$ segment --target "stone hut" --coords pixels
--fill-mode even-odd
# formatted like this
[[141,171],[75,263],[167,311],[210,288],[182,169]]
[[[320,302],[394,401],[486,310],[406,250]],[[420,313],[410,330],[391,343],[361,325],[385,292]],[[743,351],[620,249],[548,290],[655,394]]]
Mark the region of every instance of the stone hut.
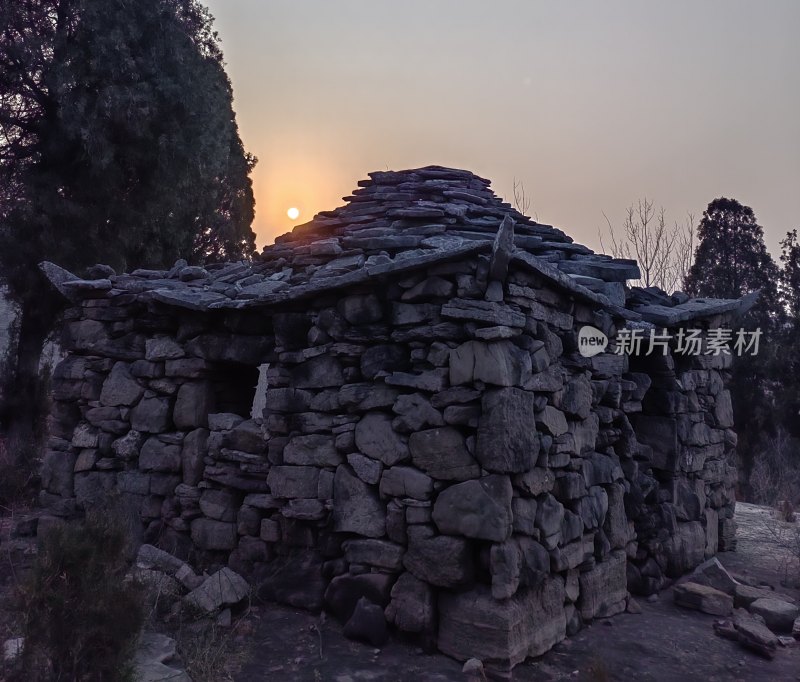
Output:
[[[169,271],[140,270],[120,275],[100,265],[84,280],[45,262],[42,267],[56,288],[70,300],[62,339],[68,355],[54,373],[50,445],[44,460],[42,504],[57,516],[77,515],[115,488],[141,517],[143,539],[204,567],[226,564],[250,579],[266,598],[311,609],[325,608],[347,624],[357,608],[381,614],[390,625],[460,660],[475,657],[503,669],[544,652],[581,626],[625,610],[629,592],[648,595],[717,552],[734,548],[734,432],[726,375],[732,359],[727,353],[678,354],[674,340],[652,353],[615,353],[622,330],[712,330],[731,323],[749,301],[698,300],[625,284],[640,275],[636,262],[596,254],[553,227],[536,223],[497,198],[485,180],[467,171],[428,167],[409,171],[371,173],[341,206],[279,238],[254,261],[194,267],[180,261]],[[588,327],[598,346],[580,351]]]

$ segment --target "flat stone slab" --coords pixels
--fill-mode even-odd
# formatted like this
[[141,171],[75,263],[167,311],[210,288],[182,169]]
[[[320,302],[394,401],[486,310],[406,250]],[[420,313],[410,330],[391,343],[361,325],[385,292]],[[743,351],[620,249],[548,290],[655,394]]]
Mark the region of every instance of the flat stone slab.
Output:
[[686,582],[676,586],[673,591],[675,603],[680,606],[713,615],[724,616],[730,615],[733,610],[733,597],[709,586],[691,582]]
[[716,557],[712,557],[703,563],[694,570],[691,577],[693,582],[706,585],[712,587],[730,595],[735,595],[738,588],[743,586],[739,582],[732,577]]
[[771,590],[743,584],[737,584],[734,593],[734,604],[736,608],[747,608],[755,601],[762,598],[770,598],[775,595]]
[[735,618],[734,625],[738,634],[738,642],[745,648],[753,651],[766,658],[770,659],[774,657],[778,642],[778,639],[772,631],[767,627],[754,619],[749,618]]
[[624,281],[641,277],[639,268],[636,262],[592,260],[563,260],[557,265],[562,272],[570,274],[587,276],[601,279],[607,281]]
[[186,596],[185,601],[192,606],[209,613],[213,612],[220,608],[236,604],[243,600],[250,592],[250,587],[246,580],[230,569],[225,567],[207,578],[201,585]]
[[765,623],[773,632],[788,633],[792,631],[794,621],[800,614],[800,607],[775,597],[762,597],[751,603],[749,607],[749,611],[760,616],[764,619]]
[[162,633],[144,632],[140,637],[133,660],[133,678],[135,682],[192,682],[190,676],[183,670],[172,665],[177,659],[176,641]]

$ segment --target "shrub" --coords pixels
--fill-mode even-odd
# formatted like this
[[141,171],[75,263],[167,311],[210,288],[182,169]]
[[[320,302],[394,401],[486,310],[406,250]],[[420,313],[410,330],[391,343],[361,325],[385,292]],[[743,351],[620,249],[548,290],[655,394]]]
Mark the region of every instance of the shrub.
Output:
[[790,520],[795,508],[800,502],[800,442],[790,437],[783,429],[779,429],[775,437],[766,439],[763,449],[755,458],[749,480],[753,495],[753,501],[758,504],[774,506],[785,515],[786,520]]
[[226,670],[227,666],[233,664],[238,654],[234,645],[234,630],[230,628],[222,628],[213,623],[196,627],[182,625],[174,634],[177,641],[177,646],[187,671],[195,682],[215,682],[225,679],[230,679]]
[[26,507],[32,505],[40,489],[39,473],[42,461],[42,455],[48,432],[47,419],[50,409],[50,400],[52,371],[50,364],[43,364],[35,389],[35,400],[32,405],[34,429],[28,440],[9,437],[8,433],[0,436],[0,512],[11,512],[18,506]]
[[0,437],[0,513],[12,512],[15,507],[28,505],[33,501],[36,478],[39,461],[36,457],[34,448],[29,448],[17,458],[13,455],[4,438]]
[[22,611],[25,615],[23,661],[24,679],[39,682],[62,680],[86,682],[116,682],[131,677],[127,664],[144,620],[141,585],[126,578],[128,567],[126,556],[128,537],[124,518],[117,505],[109,503],[88,513],[85,522],[66,524],[48,530],[41,541],[38,555],[28,583],[22,590]]

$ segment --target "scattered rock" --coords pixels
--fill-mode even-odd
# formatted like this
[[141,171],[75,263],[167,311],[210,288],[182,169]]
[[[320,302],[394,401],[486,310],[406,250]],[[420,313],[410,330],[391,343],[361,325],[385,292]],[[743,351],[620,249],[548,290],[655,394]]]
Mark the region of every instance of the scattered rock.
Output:
[[675,604],[683,607],[696,610],[713,615],[726,616],[731,614],[733,610],[733,600],[731,596],[712,587],[692,582],[684,582],[674,587],[673,591]]
[[761,597],[750,604],[748,608],[750,612],[763,618],[766,625],[770,630],[780,633],[791,633],[792,631],[794,622],[800,613],[800,609],[795,605],[775,597]]
[[774,633],[764,625],[753,619],[749,618],[739,618],[734,620],[734,626],[737,631],[739,643],[745,648],[749,649],[757,653],[766,658],[770,659],[775,656],[778,640]]
[[383,646],[389,637],[383,610],[380,606],[371,602],[365,597],[361,597],[356,604],[352,615],[344,626],[343,633],[348,638],[366,642],[377,647]]
[[691,576],[691,581],[695,583],[705,585],[716,589],[729,595],[736,595],[739,587],[744,587],[728,573],[728,571],[723,567],[718,558],[714,557],[703,563],[695,569]]
[[642,613],[642,608],[636,600],[632,596],[628,596],[626,606],[626,613],[638,615]]
[[734,641],[738,641],[738,632],[732,620],[718,620],[714,622],[713,627],[715,634],[726,639]]
[[196,574],[192,568],[188,564],[184,564],[174,574],[175,579],[186,589],[190,591],[198,587],[202,584],[204,579]]
[[216,617],[214,622],[218,626],[223,628],[227,628],[231,627],[233,618],[232,617],[232,612],[230,608],[226,608],[221,611]]
[[226,566],[209,577],[198,587],[190,592],[184,599],[185,603],[206,613],[213,613],[224,607],[236,605],[249,595],[250,587],[246,580]]
[[740,583],[735,586],[734,597],[734,604],[736,608],[747,608],[755,601],[762,598],[772,598],[774,595],[774,591]]
[[163,634],[152,632],[144,632],[140,636],[133,659],[133,678],[135,682],[192,682],[188,674],[179,667],[179,658],[177,654],[175,641]]
[[485,675],[484,666],[480,660],[472,657],[465,662],[462,668],[462,673],[466,674],[468,682],[480,682],[486,679]]

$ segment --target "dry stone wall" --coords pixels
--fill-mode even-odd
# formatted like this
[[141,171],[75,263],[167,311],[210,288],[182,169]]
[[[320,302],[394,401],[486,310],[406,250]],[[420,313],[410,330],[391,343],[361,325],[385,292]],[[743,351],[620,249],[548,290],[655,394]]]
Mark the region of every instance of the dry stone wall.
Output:
[[[200,514],[201,487],[214,486],[216,478],[242,492],[266,492],[267,464],[257,465],[266,444],[260,426],[249,417],[260,364],[273,346],[270,320],[256,313],[248,320],[235,316],[199,315],[144,303],[133,293],[87,298],[67,312],[62,340],[69,354],[54,370],[49,448],[44,457],[42,502],[58,514],[67,516],[86,507],[113,488],[119,490],[142,516],[145,540],[160,542],[185,556],[192,549],[191,524]],[[229,437],[224,448],[209,449],[208,444],[223,427]],[[214,417],[217,410],[231,411],[230,416]]]
[[633,359],[634,378],[642,388],[642,412],[631,419],[640,445],[637,482],[628,497],[629,515],[634,519],[639,546],[636,557],[628,565],[630,590],[648,595],[663,587],[669,579],[678,577],[718,552],[736,549],[736,527],[733,518],[737,472],[734,464],[737,439],[733,426],[733,415],[730,393],[726,388],[732,357],[726,354],[638,357]]
[[[608,314],[558,295],[534,274],[512,269],[501,301],[485,301],[487,256],[432,267],[385,284],[322,297],[300,309],[275,312],[182,313],[129,296],[89,298],[70,312],[64,338],[71,355],[56,368],[51,446],[44,462],[42,503],[67,516],[116,488],[141,515],[144,539],[200,564],[227,563],[259,584],[264,596],[307,608],[326,607],[347,624],[362,596],[383,610],[386,620],[399,630],[418,634],[455,658],[477,657],[504,666],[542,653],[582,625],[625,609],[628,582],[644,593],[694,565],[729,540],[725,448],[733,444],[727,395],[717,369],[696,367],[677,375],[670,357],[645,372],[629,372],[628,357],[606,353],[587,360],[576,352],[577,329],[589,323],[614,336],[615,322]],[[264,418],[248,419],[259,365],[269,362]]]

